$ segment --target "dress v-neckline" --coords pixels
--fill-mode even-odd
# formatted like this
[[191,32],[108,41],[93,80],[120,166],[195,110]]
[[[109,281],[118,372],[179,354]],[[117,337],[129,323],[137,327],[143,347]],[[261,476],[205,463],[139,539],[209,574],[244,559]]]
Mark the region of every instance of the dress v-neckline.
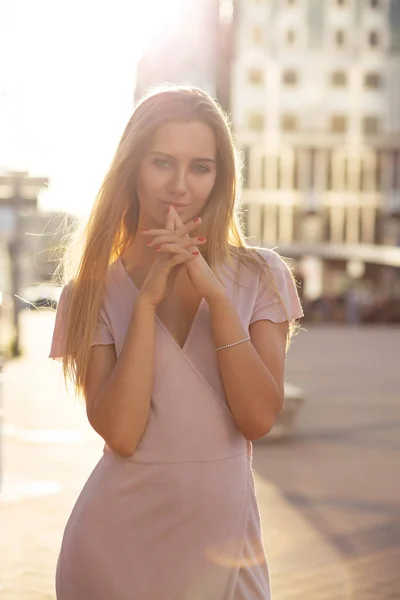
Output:
[[[158,323],[168,336],[169,338],[179,350],[183,352],[186,350],[202,308],[205,301],[204,296],[200,300],[195,314],[186,337],[182,346],[178,342],[163,322],[156,312],[155,315],[157,323]],[[136,284],[132,278],[127,270],[123,261],[122,256],[117,259],[120,263],[121,269],[123,271],[124,275],[129,281],[134,290],[137,294],[140,292],[140,288]]]

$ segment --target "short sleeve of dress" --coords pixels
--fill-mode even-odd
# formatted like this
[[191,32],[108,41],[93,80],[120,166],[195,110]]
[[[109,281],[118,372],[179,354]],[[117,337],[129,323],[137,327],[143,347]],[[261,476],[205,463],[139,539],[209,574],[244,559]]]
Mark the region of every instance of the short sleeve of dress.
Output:
[[103,306],[100,311],[95,332],[92,343],[92,345],[107,345],[115,343],[114,338],[111,331],[111,325]]
[[292,322],[304,316],[296,285],[292,276],[291,270],[285,261],[275,252],[271,250],[263,250],[259,252],[267,262],[276,287],[284,304],[284,308],[272,285],[265,276],[259,276],[257,294],[250,323],[260,320],[269,320],[277,323],[281,323],[287,321]]
[[[63,289],[60,296],[57,308],[54,328],[49,357],[56,360],[61,360],[65,355],[66,323],[66,311],[68,303],[68,299],[70,290],[69,283]],[[100,311],[96,328],[92,343],[92,345],[103,345],[114,344],[114,340],[108,320],[103,307]]]

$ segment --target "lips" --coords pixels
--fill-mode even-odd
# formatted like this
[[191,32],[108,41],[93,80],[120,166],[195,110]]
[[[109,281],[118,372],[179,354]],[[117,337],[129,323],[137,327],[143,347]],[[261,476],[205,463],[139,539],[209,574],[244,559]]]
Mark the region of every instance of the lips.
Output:
[[190,205],[186,204],[184,204],[173,202],[167,202],[161,201],[161,203],[167,206],[173,205],[176,209],[183,209]]

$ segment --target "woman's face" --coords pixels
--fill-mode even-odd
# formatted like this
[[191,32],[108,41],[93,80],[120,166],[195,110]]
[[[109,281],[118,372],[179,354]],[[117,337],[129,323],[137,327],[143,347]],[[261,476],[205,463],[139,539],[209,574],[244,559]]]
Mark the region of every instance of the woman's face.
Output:
[[160,225],[164,226],[169,205],[173,203],[183,222],[187,222],[193,218],[201,215],[204,207],[214,186],[216,178],[216,142],[214,133],[211,127],[202,121],[195,120],[190,122],[184,121],[173,121],[165,123],[156,132],[139,166],[137,178],[137,191],[140,203],[140,220],[141,224],[153,221]]

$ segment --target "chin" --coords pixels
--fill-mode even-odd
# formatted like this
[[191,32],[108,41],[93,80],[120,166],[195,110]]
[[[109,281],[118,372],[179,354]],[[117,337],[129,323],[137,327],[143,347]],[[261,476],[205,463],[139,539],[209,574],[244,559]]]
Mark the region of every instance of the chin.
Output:
[[161,228],[165,227],[166,211],[161,211],[159,205],[150,210],[142,209],[139,218],[140,222],[143,223],[143,227],[145,227],[149,229],[154,228]]

